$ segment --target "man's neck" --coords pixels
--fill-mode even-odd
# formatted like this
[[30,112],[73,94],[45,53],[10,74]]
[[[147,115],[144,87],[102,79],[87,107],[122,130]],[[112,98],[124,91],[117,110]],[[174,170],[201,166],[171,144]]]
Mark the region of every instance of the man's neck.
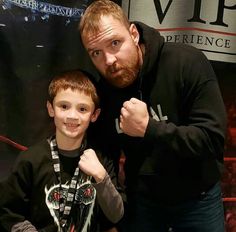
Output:
[[143,62],[143,58],[145,54],[145,46],[142,42],[140,45],[139,43],[139,54],[140,60],[139,58],[140,66],[142,66]]

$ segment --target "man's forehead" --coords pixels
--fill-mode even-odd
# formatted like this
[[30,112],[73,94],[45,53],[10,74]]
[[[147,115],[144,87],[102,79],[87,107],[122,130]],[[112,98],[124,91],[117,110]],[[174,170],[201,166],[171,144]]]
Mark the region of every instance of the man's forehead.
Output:
[[95,43],[104,42],[108,42],[114,39],[123,35],[124,35],[125,31],[129,31],[127,29],[119,20],[115,19],[113,21],[109,21],[107,17],[105,21],[105,18],[103,21],[99,22],[99,27],[96,28],[96,30],[89,30],[85,33],[84,33],[82,37],[85,44],[85,45],[94,46],[97,44]]
[[111,15],[102,15],[99,20],[95,23],[88,24],[84,32],[83,31],[83,35],[88,35],[90,36],[95,35],[103,31],[108,29],[109,28],[116,28],[125,27],[125,26],[122,22]]
[[93,34],[89,35],[91,36],[85,36],[87,37],[83,39],[83,42],[88,51],[95,50],[101,46],[109,44],[114,40],[118,39],[119,37],[117,33],[113,33],[108,31],[105,32],[97,32],[99,33],[95,35]]

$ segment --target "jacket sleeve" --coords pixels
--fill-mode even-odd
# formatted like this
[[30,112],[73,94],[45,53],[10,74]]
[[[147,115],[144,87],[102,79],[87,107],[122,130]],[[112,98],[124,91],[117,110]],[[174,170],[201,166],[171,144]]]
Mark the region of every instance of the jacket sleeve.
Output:
[[0,222],[6,231],[11,231],[12,226],[20,222],[24,222],[29,214],[29,200],[31,189],[30,187],[32,182],[31,177],[32,177],[31,172],[31,164],[25,160],[21,159],[21,153],[15,165],[13,170],[9,177],[1,183],[0,208]]
[[[173,85],[179,88],[177,96],[178,108],[174,117],[170,118],[166,121],[157,121],[150,117],[144,138],[147,141],[155,144],[159,149],[171,151],[171,153],[182,157],[189,158],[193,157],[198,158],[205,156],[217,158],[221,163],[223,158],[224,141],[226,132],[226,114],[223,101],[215,74],[209,62],[203,54],[199,51],[193,50],[193,54],[191,54],[189,59],[182,59],[181,56],[176,66],[181,67],[172,71],[172,75],[178,75],[179,79]],[[173,114],[169,109],[169,114]]]

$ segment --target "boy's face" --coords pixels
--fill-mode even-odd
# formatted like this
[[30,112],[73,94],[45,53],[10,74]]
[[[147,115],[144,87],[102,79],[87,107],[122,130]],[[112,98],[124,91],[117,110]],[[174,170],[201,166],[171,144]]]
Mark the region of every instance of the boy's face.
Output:
[[88,127],[90,122],[95,122],[100,112],[100,109],[95,110],[95,106],[93,102],[91,97],[79,91],[73,91],[70,89],[65,90],[60,90],[55,97],[53,101],[53,105],[48,102],[47,105],[49,115],[54,118],[54,122],[56,127],[56,131],[57,139],[63,140],[68,139],[82,139]]

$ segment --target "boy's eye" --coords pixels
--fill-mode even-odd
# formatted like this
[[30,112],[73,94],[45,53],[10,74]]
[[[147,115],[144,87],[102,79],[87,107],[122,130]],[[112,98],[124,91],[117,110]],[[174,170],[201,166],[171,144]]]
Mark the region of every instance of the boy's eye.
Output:
[[80,112],[86,112],[88,110],[84,107],[81,107],[79,108]]
[[65,110],[66,109],[69,107],[65,104],[63,104],[62,103],[61,108]]

